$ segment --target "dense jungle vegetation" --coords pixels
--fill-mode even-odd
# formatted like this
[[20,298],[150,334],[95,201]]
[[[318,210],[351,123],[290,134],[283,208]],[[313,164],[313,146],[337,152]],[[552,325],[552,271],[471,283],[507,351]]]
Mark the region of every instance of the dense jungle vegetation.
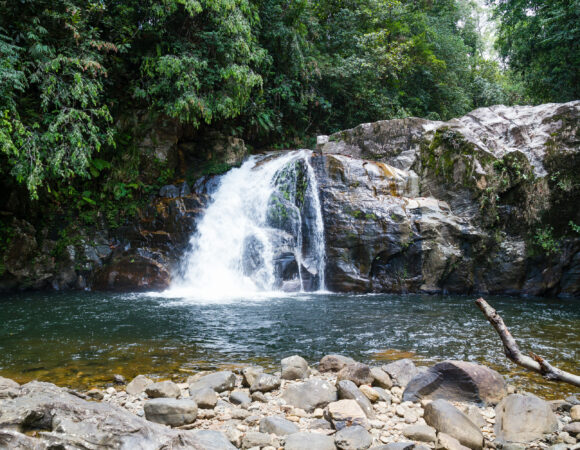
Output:
[[[171,118],[202,135],[209,130],[243,138],[251,148],[292,147],[311,144],[313,137],[375,120],[413,116],[447,120],[481,106],[570,100],[580,98],[580,0],[499,0],[491,5],[497,25],[496,51],[489,52],[481,32],[482,6],[470,1],[455,0],[0,0],[0,187],[4,193],[19,192],[19,199],[52,210],[68,210],[90,222],[96,209],[104,210],[112,224],[134,213],[138,202],[175,176],[165,162],[159,160],[151,170],[143,170],[140,155],[123,124],[138,111]],[[5,194],[1,210],[10,200]]]

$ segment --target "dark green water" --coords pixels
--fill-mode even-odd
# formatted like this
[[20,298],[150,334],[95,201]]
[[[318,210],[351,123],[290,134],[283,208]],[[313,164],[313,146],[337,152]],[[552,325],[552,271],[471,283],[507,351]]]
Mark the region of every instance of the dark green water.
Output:
[[[281,358],[298,353],[313,363],[327,353],[340,353],[368,363],[400,358],[408,351],[421,365],[445,359],[458,359],[485,363],[501,371],[513,382],[547,397],[557,397],[573,392],[575,388],[543,383],[541,379],[516,368],[504,357],[499,338],[473,302],[475,297],[462,296],[309,294],[253,300],[243,299],[223,304],[203,304],[140,294],[121,295],[85,292],[81,293],[37,293],[0,297],[0,374],[21,381],[40,379],[75,387],[106,384],[116,372],[131,377],[139,373],[152,375],[185,377],[193,371],[257,363],[275,368]],[[498,310],[523,350],[531,350],[567,370],[580,372],[580,301],[489,297],[488,301]]]

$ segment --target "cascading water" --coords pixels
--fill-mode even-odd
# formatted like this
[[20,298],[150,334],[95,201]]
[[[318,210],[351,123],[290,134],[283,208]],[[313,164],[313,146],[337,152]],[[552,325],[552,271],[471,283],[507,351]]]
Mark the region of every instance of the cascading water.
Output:
[[307,291],[324,290],[324,273],[325,257],[323,224],[317,183],[310,161],[311,151],[301,150],[250,157],[240,168],[234,169],[223,176],[208,208],[198,225],[197,231],[190,241],[190,250],[184,257],[180,277],[175,280],[167,294],[174,296],[202,298],[241,297],[260,292],[282,291]]

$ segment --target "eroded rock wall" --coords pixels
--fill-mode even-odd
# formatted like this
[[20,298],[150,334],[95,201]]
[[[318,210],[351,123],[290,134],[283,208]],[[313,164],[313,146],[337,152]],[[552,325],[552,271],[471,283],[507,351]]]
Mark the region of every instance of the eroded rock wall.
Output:
[[[564,104],[548,104],[535,107],[495,107],[478,109],[463,117],[443,123],[411,118],[364,124],[320,140],[319,154],[313,157],[320,185],[327,246],[327,285],[332,290],[342,291],[495,293],[580,296],[579,269],[580,236],[569,223],[580,224],[580,101]],[[543,230],[551,240],[542,248],[535,235]]]

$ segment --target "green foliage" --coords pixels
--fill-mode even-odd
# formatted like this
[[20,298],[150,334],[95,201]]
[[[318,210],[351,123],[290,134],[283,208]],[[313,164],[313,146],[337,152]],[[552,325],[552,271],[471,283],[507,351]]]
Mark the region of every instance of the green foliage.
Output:
[[501,0],[494,3],[499,26],[497,45],[501,55],[513,70],[520,76],[529,95],[536,102],[558,101],[560,102],[574,100],[580,98],[580,0]]
[[534,238],[534,243],[543,250],[546,255],[552,255],[558,253],[560,249],[561,245],[559,240],[554,237],[554,229],[550,226],[545,226],[537,229]]

